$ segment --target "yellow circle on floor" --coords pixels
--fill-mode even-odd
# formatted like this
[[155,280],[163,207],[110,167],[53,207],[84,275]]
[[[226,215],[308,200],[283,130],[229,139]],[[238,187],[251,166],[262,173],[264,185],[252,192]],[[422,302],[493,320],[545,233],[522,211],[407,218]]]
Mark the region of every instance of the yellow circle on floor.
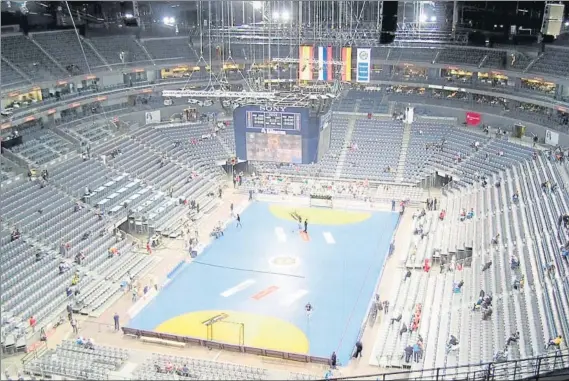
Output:
[[[186,336],[237,345],[241,345],[302,354],[307,354],[309,349],[309,343],[305,334],[293,324],[277,318],[243,312],[215,310],[193,312],[171,318],[154,329],[158,332]],[[208,327],[207,322],[212,320],[217,321]]]
[[302,207],[298,208],[280,205],[270,205],[269,210],[275,217],[291,221],[295,221],[292,215],[295,213],[301,216],[303,220],[307,219],[309,224],[328,225],[337,225],[357,223],[363,222],[371,217],[371,213],[367,212],[347,211],[340,211],[331,209],[319,208],[310,208]]

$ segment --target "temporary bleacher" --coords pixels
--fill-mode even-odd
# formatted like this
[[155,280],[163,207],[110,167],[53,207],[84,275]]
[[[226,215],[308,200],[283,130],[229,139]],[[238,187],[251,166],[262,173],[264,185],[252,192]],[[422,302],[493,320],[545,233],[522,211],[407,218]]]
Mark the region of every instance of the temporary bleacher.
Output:
[[11,149],[12,152],[33,164],[42,165],[46,164],[63,156],[71,153],[75,151],[72,143],[62,138],[49,130],[45,130],[42,134],[38,134],[35,138],[31,138],[26,137],[22,145],[16,146]]
[[57,376],[70,377],[74,379],[108,380],[110,376],[110,372],[120,369],[130,356],[127,350],[112,347],[108,347],[95,344],[93,349],[80,345],[72,341],[64,341],[54,349],[49,350],[42,356],[32,360],[25,365],[24,370],[27,374],[44,377],[48,376],[52,377]]

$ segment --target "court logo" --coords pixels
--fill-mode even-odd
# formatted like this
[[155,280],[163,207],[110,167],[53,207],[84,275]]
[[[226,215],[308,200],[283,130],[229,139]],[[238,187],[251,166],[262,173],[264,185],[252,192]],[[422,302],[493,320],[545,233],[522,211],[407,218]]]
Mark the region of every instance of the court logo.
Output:
[[360,50],[359,57],[362,61],[366,61],[368,59],[369,55],[367,51],[365,50],[361,51]]
[[288,267],[297,265],[299,260],[295,257],[289,256],[278,256],[280,257],[275,257],[270,260],[270,264],[274,266],[284,267]]

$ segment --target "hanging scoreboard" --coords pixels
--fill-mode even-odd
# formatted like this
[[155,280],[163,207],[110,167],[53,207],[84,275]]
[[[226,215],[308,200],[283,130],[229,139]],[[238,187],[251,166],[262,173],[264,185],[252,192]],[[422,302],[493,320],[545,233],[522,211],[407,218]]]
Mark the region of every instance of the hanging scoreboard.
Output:
[[[329,123],[322,122],[319,116],[311,114],[310,109],[303,107],[284,107],[273,105],[247,105],[236,108],[233,115],[233,120],[235,135],[236,154],[240,160],[281,163],[306,164],[317,162],[318,158],[320,132],[321,126],[325,126],[322,131],[329,133]],[[325,147],[321,147],[323,153]]]
[[282,130],[301,131],[301,115],[298,113],[263,111],[246,111],[246,127],[249,129],[269,129]]

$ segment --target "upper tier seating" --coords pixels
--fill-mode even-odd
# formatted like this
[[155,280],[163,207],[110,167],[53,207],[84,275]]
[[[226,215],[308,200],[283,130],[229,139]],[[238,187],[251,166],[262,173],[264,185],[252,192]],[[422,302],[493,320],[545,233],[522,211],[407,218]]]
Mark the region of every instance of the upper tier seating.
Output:
[[569,49],[565,48],[548,48],[538,60],[530,67],[529,71],[532,73],[542,73],[556,76],[565,77],[569,76],[569,66],[565,63],[569,61]]
[[175,38],[149,39],[142,41],[147,50],[154,60],[182,59],[191,60],[191,62],[197,62],[199,57],[197,51],[190,46],[190,42],[187,37],[179,37]]
[[448,64],[464,64],[477,67],[481,63],[484,58],[486,54],[484,50],[464,49],[457,49],[447,48],[440,51],[436,60],[437,63]]
[[0,86],[3,88],[12,88],[20,86],[23,86],[29,82],[23,77],[3,60],[2,60],[0,69],[2,74],[1,75],[2,80]]
[[1,37],[2,47],[2,56],[6,58],[23,72],[30,76],[32,79],[40,81],[49,80],[55,78],[60,78],[69,73],[64,72],[31,41],[26,37],[22,35],[7,35]]
[[[108,69],[88,43],[87,43],[72,30],[67,31],[63,31],[40,33],[34,33],[31,37],[49,54],[55,59],[59,61],[63,67],[71,73],[75,74],[88,73],[95,70]],[[80,69],[76,73],[75,67]]]
[[102,55],[109,65],[119,65],[123,64],[120,56],[121,52],[124,52],[124,63],[141,63],[151,61],[148,56],[135,40],[133,36],[110,36],[106,37],[98,37],[89,39],[89,40],[101,55]]

